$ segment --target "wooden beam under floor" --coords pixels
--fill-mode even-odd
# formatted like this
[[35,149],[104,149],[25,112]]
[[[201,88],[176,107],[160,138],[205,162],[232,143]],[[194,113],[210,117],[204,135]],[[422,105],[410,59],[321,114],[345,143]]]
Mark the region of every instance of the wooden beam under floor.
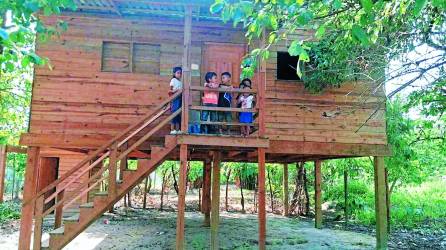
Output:
[[185,221],[185,202],[187,175],[187,161],[188,149],[187,145],[183,144],[180,147],[180,165],[179,182],[178,205],[177,227],[176,230],[176,249],[179,250],[185,249],[184,235]]
[[315,167],[314,171],[315,175],[315,221],[315,227],[319,229],[323,228],[322,227],[322,203],[321,186],[321,182],[322,178],[321,173],[321,161],[316,159],[315,163]]
[[215,250],[219,249],[219,239],[218,235],[219,219],[220,195],[220,166],[221,152],[214,152],[214,156],[212,169],[213,167],[212,174],[212,189],[211,212],[211,250]]
[[258,151],[258,209],[259,231],[259,249],[264,250],[266,243],[266,211],[265,176],[265,148],[259,148]]
[[21,214],[20,231],[19,243],[18,250],[26,250],[30,249],[33,222],[34,206],[34,202],[26,202],[31,200],[36,194],[37,190],[37,181],[38,175],[40,147],[28,147],[27,154],[28,155],[27,164],[25,171],[25,175],[23,195],[23,202]]
[[212,170],[211,159],[208,159],[204,161],[204,167],[203,165],[204,171],[203,184],[202,205],[202,207],[204,215],[204,226],[209,227],[210,225],[210,221],[211,201],[211,178]]
[[375,203],[376,225],[376,249],[387,249],[388,236],[387,225],[386,185],[385,182],[385,170],[384,157],[380,156],[374,156],[374,176],[375,198]]

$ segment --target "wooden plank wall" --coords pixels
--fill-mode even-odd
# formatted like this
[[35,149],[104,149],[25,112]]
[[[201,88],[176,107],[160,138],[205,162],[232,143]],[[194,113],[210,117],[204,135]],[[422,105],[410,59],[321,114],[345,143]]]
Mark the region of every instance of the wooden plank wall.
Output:
[[[44,43],[38,43],[37,51],[40,55],[50,58],[53,69],[43,68],[36,69],[31,110],[31,121],[30,132],[40,134],[66,135],[83,137],[88,136],[97,140],[108,139],[146,113],[167,97],[168,84],[171,77],[171,68],[181,64],[183,35],[183,22],[179,20],[141,20],[117,18],[67,15],[59,17],[68,23],[69,29],[57,39]],[[384,107],[364,126],[357,132],[355,132],[374,110],[384,96],[383,88],[373,95],[361,93],[371,86],[360,83],[348,83],[339,88],[326,89],[322,94],[312,94],[306,91],[301,82],[276,80],[277,54],[273,51],[287,51],[287,42],[274,47],[267,64],[266,109],[266,135],[273,140],[307,141],[370,144],[386,144]],[[102,41],[108,41],[128,43],[160,44],[159,74],[101,72]],[[244,43],[244,32],[218,23],[193,20],[192,63],[202,66],[202,50],[205,42]],[[192,72],[192,85],[201,85],[200,69]],[[301,36],[307,37],[312,34],[305,31],[299,31]],[[48,23],[57,23],[57,18],[47,18]]]
[[[277,80],[277,51],[287,51],[291,40],[281,43],[273,48],[267,63],[266,110],[266,134],[272,140],[310,141],[319,142],[355,143],[362,144],[387,144],[385,126],[385,105],[378,106],[385,101],[384,88],[379,88],[376,93],[370,94],[375,87],[365,82],[351,82],[343,84],[340,88],[333,88],[325,89],[322,93],[314,94],[304,89],[303,82]],[[296,35],[290,39],[307,38],[311,37],[311,32],[305,31],[299,31],[300,35]],[[365,122],[379,106],[379,110],[366,124]]]
[[[123,129],[136,120],[138,116],[145,114],[166,98],[172,73],[172,67],[180,65],[183,52],[183,23],[181,19],[175,21],[169,20],[131,20],[116,18],[107,18],[83,16],[63,16],[58,18],[67,22],[69,29],[62,34],[60,38],[44,43],[37,43],[37,53],[51,60],[52,70],[45,67],[36,69],[31,110],[30,133],[75,135],[84,136],[93,136],[98,139],[107,139]],[[103,41],[160,44],[160,74],[101,72],[101,65],[102,45]],[[204,42],[225,42],[242,43],[244,39],[242,32],[235,32],[230,26],[226,27],[218,23],[193,21],[192,50],[192,63],[200,65],[202,60],[201,49]],[[201,83],[200,70],[194,70],[192,82],[195,86]],[[57,18],[46,18],[48,23],[57,23]]]
[[[86,154],[74,152],[66,150],[57,149],[51,148],[42,148],[40,157],[55,157],[59,158],[59,164],[58,173],[59,177],[62,176],[86,157]],[[84,175],[80,178],[77,178],[73,183],[73,184],[68,187],[64,194],[65,197],[70,197],[75,194],[72,192],[82,183],[88,180],[88,175]],[[86,196],[75,202],[71,207],[74,207],[86,201],[87,197]],[[59,184],[59,186],[63,186],[66,183],[72,180],[73,176],[66,179],[66,180]]]

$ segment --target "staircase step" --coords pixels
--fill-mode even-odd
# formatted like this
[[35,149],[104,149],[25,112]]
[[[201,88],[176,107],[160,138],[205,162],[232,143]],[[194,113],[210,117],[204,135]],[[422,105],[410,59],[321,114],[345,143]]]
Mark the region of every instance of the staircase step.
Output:
[[62,226],[49,232],[50,236],[57,235],[62,235],[64,234],[64,230],[65,230],[64,226]]
[[152,159],[154,155],[156,155],[162,151],[166,149],[164,146],[151,145],[151,153]]
[[93,202],[89,202],[87,203],[82,204],[78,207],[83,208],[93,208],[94,206]]
[[98,192],[93,195],[97,196],[108,196],[108,192],[104,191],[105,192]]
[[63,219],[64,222],[78,222],[79,220],[79,214],[77,214],[70,217],[66,218]]
[[166,145],[171,145],[176,144],[177,140],[177,137],[173,135],[166,135],[165,138],[165,145],[168,146]]
[[177,146],[177,136],[167,135],[164,139],[164,145],[151,145],[151,155],[157,154],[155,158],[139,160],[137,169],[126,169],[122,171],[122,177],[117,182],[116,194],[105,192],[98,192],[94,193],[92,202],[84,203],[79,206],[79,213],[63,220],[65,225],[50,232],[49,245],[41,244],[48,249],[60,249],[64,246],[89,225],[93,221],[98,218],[107,209],[112,206],[117,197],[123,195],[126,189],[136,184],[134,182],[155,170],[162,162],[166,155],[172,152]]
[[129,176],[133,175],[136,171],[135,170],[131,170],[127,169],[122,172],[123,177],[122,175],[123,182],[129,178]]

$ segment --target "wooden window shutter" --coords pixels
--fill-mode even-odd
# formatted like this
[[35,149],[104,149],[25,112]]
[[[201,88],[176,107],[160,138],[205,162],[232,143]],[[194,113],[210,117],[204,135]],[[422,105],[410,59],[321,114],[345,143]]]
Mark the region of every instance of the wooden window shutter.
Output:
[[158,76],[160,73],[160,45],[156,44],[152,44],[134,43],[133,45],[132,68],[133,66],[132,72],[137,73],[157,74]]
[[103,42],[102,59],[102,71],[111,72],[131,72],[130,65],[130,43],[108,42]]

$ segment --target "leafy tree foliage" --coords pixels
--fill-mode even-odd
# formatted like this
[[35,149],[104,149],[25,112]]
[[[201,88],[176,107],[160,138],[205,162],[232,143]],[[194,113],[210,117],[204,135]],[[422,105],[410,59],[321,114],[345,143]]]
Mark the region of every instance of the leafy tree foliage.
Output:
[[[314,39],[301,37],[291,41],[288,51],[291,55],[299,55],[297,74],[302,75],[308,88],[315,90],[319,90],[327,86],[336,86],[345,81],[360,78],[364,78],[375,82],[378,87],[390,80],[401,79],[402,85],[388,95],[391,97],[418,80],[429,76],[429,81],[436,85],[444,71],[446,64],[446,2],[442,0],[395,0],[385,1],[359,0],[318,0],[314,1],[268,0],[238,1],[216,0],[210,10],[215,13],[220,13],[224,22],[232,21],[235,25],[242,23],[247,30],[246,36],[250,42],[262,37],[267,41],[265,45],[253,50],[245,60],[243,73],[247,76],[253,75],[259,59],[269,58],[269,48],[281,40],[287,39],[299,29],[314,30]],[[425,53],[414,59],[406,57],[408,53],[423,45],[436,51],[435,57]],[[402,63],[397,69],[385,72],[386,63],[393,60],[398,60]],[[310,63],[310,67],[302,67],[303,63]]]
[[35,39],[36,32],[40,34],[40,38],[45,40],[49,36],[55,35],[62,30],[67,28],[66,23],[60,22],[54,27],[45,25],[40,19],[39,15],[48,16],[54,14],[60,14],[62,8],[69,8],[74,10],[76,7],[73,0],[18,0],[14,1],[10,0],[0,1],[0,53],[0,58],[1,70],[8,72],[14,71],[18,64],[25,68],[31,63],[42,65],[48,60],[42,58],[35,54],[32,44]]

